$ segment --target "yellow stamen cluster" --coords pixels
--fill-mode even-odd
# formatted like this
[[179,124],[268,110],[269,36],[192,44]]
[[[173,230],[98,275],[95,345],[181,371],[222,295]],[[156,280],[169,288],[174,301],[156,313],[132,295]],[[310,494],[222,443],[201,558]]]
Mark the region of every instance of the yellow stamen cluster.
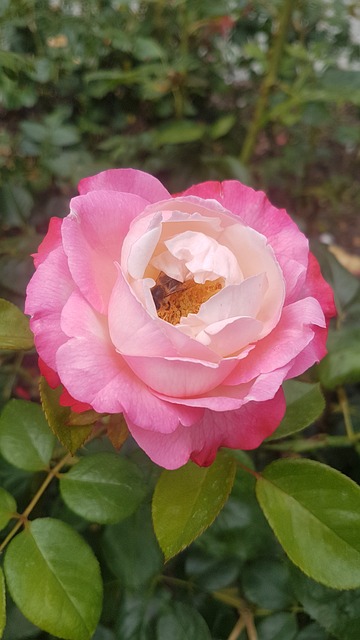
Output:
[[214,281],[206,281],[202,285],[193,281],[187,281],[180,286],[179,289],[166,296],[157,312],[159,317],[169,323],[175,325],[180,322],[181,317],[185,317],[192,313],[198,313],[200,306],[214,295],[222,288],[222,279],[220,278]]

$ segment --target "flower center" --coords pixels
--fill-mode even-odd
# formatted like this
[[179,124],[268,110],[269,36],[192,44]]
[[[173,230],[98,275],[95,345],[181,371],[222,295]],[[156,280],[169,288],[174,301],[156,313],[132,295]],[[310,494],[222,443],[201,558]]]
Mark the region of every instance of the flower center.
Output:
[[187,280],[183,282],[177,280],[169,277],[164,272],[160,272],[157,278],[156,283],[151,290],[152,295],[156,308],[158,317],[171,324],[176,325],[180,323],[180,319],[189,315],[190,313],[197,314],[201,305],[218,292],[223,286],[223,279],[219,278],[213,281],[208,280],[203,283],[197,283],[193,280]]

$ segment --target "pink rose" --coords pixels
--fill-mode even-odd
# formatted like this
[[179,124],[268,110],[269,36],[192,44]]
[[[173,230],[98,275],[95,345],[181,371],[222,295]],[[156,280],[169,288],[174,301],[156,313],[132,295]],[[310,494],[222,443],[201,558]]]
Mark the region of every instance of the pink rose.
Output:
[[101,413],[124,413],[131,435],[154,462],[168,469],[178,468],[190,459],[201,465],[211,464],[219,447],[250,449],[257,447],[278,425],[284,414],[283,380],[299,375],[324,356],[328,320],[335,312],[331,289],[321,276],[317,261],[309,252],[307,240],[284,210],[275,209],[263,194],[234,181],[200,183],[173,198],[157,179],[139,170],[109,170],[79,182],[80,195],[71,201],[71,213],[63,219],[54,218],[35,258],[36,271],[27,289],[26,312],[31,315],[31,324],[44,373],[52,386],[61,382],[64,387],[63,402],[78,412],[90,407]]

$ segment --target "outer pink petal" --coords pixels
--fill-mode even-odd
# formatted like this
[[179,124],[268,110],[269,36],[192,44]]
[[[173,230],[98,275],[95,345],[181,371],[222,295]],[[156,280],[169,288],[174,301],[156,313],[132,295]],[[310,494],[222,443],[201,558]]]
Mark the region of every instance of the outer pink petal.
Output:
[[284,209],[278,209],[271,204],[263,192],[255,190],[236,181],[231,180],[222,182],[207,182],[192,186],[180,195],[185,196],[192,195],[204,198],[212,198],[218,201],[227,209],[240,217],[245,224],[264,235],[273,249],[283,272],[285,278],[287,294],[286,301],[288,303],[295,300],[304,283],[308,257],[308,243],[306,238],[291,219]]
[[201,466],[206,466],[212,463],[219,448],[224,447],[240,449],[252,449],[258,447],[264,439],[274,431],[280,422],[285,412],[285,402],[281,388],[274,398],[265,402],[259,402],[249,403],[237,411],[229,411],[222,413],[206,410],[202,420],[191,427],[185,427],[181,425],[172,433],[167,435],[151,432],[141,428],[126,417],[130,431],[139,445],[155,463],[168,469],[173,469],[183,466],[190,458]]
[[291,364],[267,374],[260,375],[255,379],[243,384],[233,385],[232,386],[220,385],[205,395],[201,396],[182,399],[181,398],[165,396],[159,393],[155,394],[160,398],[174,403],[185,404],[192,407],[201,407],[215,411],[230,411],[235,410],[252,401],[261,402],[272,399],[279,389],[286,377]]
[[47,233],[38,248],[38,252],[35,254],[33,254],[35,269],[45,260],[49,253],[55,249],[61,242],[61,231],[62,219],[54,217],[50,219],[48,230]]
[[[61,394],[59,402],[63,406],[71,407],[72,411],[79,413],[89,410],[91,407],[89,404],[81,403],[77,401],[63,388],[62,394]],[[50,387],[54,389],[59,386],[61,382],[58,374],[49,367],[39,358],[39,368],[41,373],[45,378]]]
[[201,410],[172,405],[157,398],[134,374],[120,355],[115,352],[109,337],[105,319],[94,311],[79,294],[73,294],[64,308],[62,320],[64,329],[70,338],[57,352],[57,368],[61,381],[72,396],[81,402],[88,403],[99,413],[107,412],[111,413],[126,412],[140,427],[163,432],[170,432],[177,428],[179,421],[185,424],[191,424],[201,416]]
[[56,372],[56,351],[67,339],[61,329],[60,318],[63,307],[74,289],[74,285],[68,268],[67,260],[60,243],[40,263],[27,288],[27,295],[25,305],[25,312],[31,316],[30,326],[34,334],[36,348],[43,361]]
[[116,268],[113,263],[120,259],[122,243],[132,220],[142,212],[148,202],[136,195],[119,193],[112,191],[95,191],[83,196],[74,197],[71,202],[71,214],[64,219],[62,227],[63,246],[68,259],[69,268],[73,278],[80,290],[93,307],[101,313],[106,313],[109,299],[113,286],[116,280]]
[[314,255],[310,253],[306,280],[304,288],[304,296],[311,296],[319,300],[325,315],[327,319],[335,316],[337,312],[334,301],[334,295],[330,285],[326,282],[321,273],[319,264]]
[[94,190],[110,190],[135,194],[140,196],[145,199],[149,203],[153,203],[171,197],[169,193],[161,183],[161,182],[151,175],[140,170],[128,169],[111,169],[81,180],[78,186],[79,193],[82,195]]
[[57,373],[50,367],[40,358],[38,360],[38,364],[40,371],[41,375],[44,377],[51,388],[54,389],[60,385],[61,383],[60,379]]
[[325,327],[325,319],[319,303],[313,297],[298,301],[284,308],[280,322],[270,334],[256,344],[255,348],[250,352],[244,363],[240,362],[237,369],[223,382],[227,385],[232,385],[246,382],[263,373],[270,373],[287,365],[292,366],[297,358],[301,362],[303,350],[314,340],[315,328],[320,326]]
[[223,359],[219,364],[207,363],[195,360],[179,358],[130,356],[125,356],[125,359],[131,368],[142,381],[152,389],[160,393],[164,396],[172,396],[183,399],[186,405],[186,398],[206,393],[217,387],[230,373],[237,365],[237,361],[233,359]]

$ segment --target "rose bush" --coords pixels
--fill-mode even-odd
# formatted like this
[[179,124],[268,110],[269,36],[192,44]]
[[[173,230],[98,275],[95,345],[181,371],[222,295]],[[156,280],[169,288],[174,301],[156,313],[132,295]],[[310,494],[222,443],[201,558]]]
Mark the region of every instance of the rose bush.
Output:
[[200,465],[211,464],[219,447],[253,449],[276,429],[285,412],[282,381],[300,374],[324,356],[328,320],[335,312],[332,293],[308,247],[308,242],[284,210],[274,208],[263,194],[234,181],[201,183],[173,197],[157,179],[138,170],[109,170],[79,182],[79,196],[72,199],[68,217],[51,219],[48,232],[35,257],[36,271],[28,285],[26,306],[44,374],[51,385],[63,384],[62,402],[79,412],[90,407],[101,413],[123,412],[132,436],[153,461],[166,468],[177,468],[191,459]]

